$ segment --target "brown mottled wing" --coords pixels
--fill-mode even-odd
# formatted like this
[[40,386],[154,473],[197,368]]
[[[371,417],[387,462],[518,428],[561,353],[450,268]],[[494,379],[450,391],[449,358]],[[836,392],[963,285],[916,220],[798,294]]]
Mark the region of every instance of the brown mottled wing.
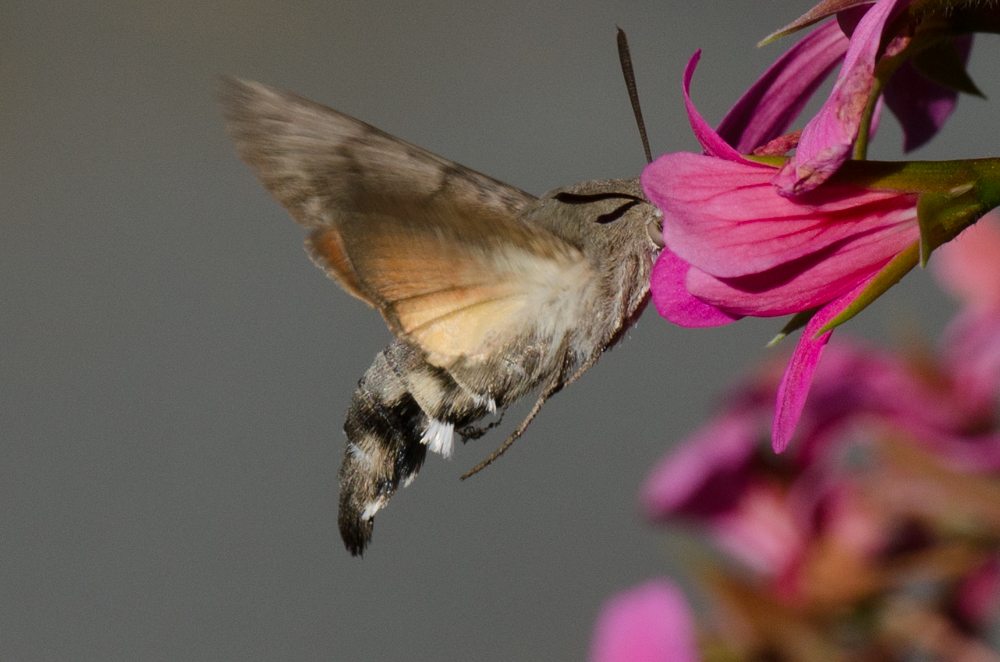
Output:
[[229,131],[240,155],[257,177],[299,223],[314,229],[308,242],[310,253],[347,291],[379,309],[396,334],[418,342],[435,365],[447,365],[462,355],[473,359],[488,352],[488,346],[514,336],[541,308],[572,295],[590,280],[590,268],[581,252],[550,232],[524,223],[517,214],[536,199],[528,194],[442,158],[338,112],[302,98],[255,83],[223,79],[220,92]]

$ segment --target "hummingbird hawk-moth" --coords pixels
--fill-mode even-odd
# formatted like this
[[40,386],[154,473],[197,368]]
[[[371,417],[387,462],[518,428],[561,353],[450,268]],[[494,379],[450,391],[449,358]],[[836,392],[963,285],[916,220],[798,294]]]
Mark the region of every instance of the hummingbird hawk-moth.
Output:
[[662,245],[659,214],[644,196],[637,178],[588,182],[552,191],[538,198],[438,156],[325,106],[257,83],[224,78],[219,91],[229,135],[258,180],[310,233],[305,246],[312,260],[349,293],[380,312],[396,337],[360,380],[345,416],[347,444],[340,472],[339,528],[348,551],[358,556],[370,541],[374,517],[399,487],[413,481],[429,450],[450,457],[456,432],[463,440],[478,437],[499,421],[477,428],[475,423],[533,391],[539,392],[533,409],[498,450],[470,474],[489,463],[519,436],[548,398],[576,379],[622,336],[648,303],[651,266]]

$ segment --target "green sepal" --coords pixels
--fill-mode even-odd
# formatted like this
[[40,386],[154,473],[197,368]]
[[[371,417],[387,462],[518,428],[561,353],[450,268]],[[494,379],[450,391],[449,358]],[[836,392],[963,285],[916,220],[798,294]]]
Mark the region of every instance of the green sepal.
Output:
[[766,165],[772,166],[776,168],[780,168],[791,158],[787,156],[763,156],[751,154],[741,155],[747,160]]
[[1000,13],[992,2],[984,2],[972,3],[967,0],[964,5],[952,7],[947,17],[952,34],[991,33],[1000,33]]
[[[927,21],[932,17],[936,18],[938,24],[946,33],[951,35],[981,32],[1000,32],[1000,14],[990,2],[975,3],[969,0],[914,0],[907,9],[908,21]],[[759,47],[815,24],[846,9],[865,4],[871,4],[871,0],[824,0],[799,18],[762,39],[757,45]]]
[[824,326],[815,334],[813,338],[818,338],[824,334],[851,319],[897,283],[919,263],[920,242],[918,241],[902,251],[894,258],[880,271],[869,285],[838,315]]
[[952,39],[945,39],[915,54],[911,60],[915,69],[926,78],[945,87],[953,89],[960,92],[985,98],[984,94],[978,89],[966,70],[965,65]]
[[920,266],[925,267],[932,251],[942,244],[953,238],[966,227],[983,215],[982,205],[975,194],[974,188],[971,184],[961,190],[946,194],[938,193],[925,193],[920,196],[917,206],[917,218],[920,231]]
[[822,307],[817,307],[812,309],[798,312],[788,321],[777,335],[772,340],[767,343],[766,347],[770,348],[773,347],[786,337],[797,330],[804,327],[820,309]]
[[759,42],[756,46],[761,47],[779,38],[803,29],[845,9],[864,4],[869,4],[872,0],[824,0],[805,14],[791,23],[772,33]]
[[[995,8],[991,6],[993,2],[977,2],[973,0],[914,0],[909,6],[907,12],[912,18],[925,18],[929,15],[936,14],[951,25],[957,24],[962,25],[963,19],[968,20],[963,14],[970,14],[972,18],[980,18],[985,14],[988,19],[990,14],[995,15]],[[990,27],[993,23],[988,20],[983,20],[983,27]],[[961,30],[957,32],[966,32],[972,30]]]
[[985,214],[1000,205],[1000,167],[986,160],[971,162],[969,181],[946,192],[932,191],[921,194],[917,204],[918,223],[920,230],[920,265],[925,267],[932,250],[951,240]]
[[939,218],[946,213],[947,207],[951,200],[946,194],[932,193],[927,193],[920,196],[917,206],[917,218],[920,235],[919,246],[919,261],[921,268],[925,268],[930,255],[934,248],[932,238]]

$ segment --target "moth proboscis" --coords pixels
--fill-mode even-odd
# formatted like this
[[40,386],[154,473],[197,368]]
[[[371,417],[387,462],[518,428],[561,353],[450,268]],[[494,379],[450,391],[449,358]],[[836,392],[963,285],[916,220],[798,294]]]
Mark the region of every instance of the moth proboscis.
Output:
[[358,556],[370,541],[374,516],[398,488],[413,481],[429,450],[450,457],[456,432],[465,440],[479,437],[497,422],[478,428],[475,423],[531,392],[539,392],[533,409],[497,451],[472,472],[486,465],[523,432],[546,399],[576,379],[619,339],[648,303],[651,266],[662,245],[659,214],[645,198],[637,178],[587,182],[552,191],[539,198],[433,154],[320,104],[258,83],[223,78],[219,91],[229,134],[241,159],[297,222],[311,230],[305,244],[311,259],[345,290],[379,311],[396,337],[360,380],[345,416],[347,443],[340,472],[339,528],[348,551]]

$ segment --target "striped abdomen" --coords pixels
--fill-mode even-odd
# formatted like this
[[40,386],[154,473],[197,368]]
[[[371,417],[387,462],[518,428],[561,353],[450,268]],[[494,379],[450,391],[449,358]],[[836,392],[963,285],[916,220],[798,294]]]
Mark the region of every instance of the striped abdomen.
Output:
[[452,451],[454,431],[469,425],[496,408],[493,400],[468,393],[445,370],[428,365],[419,349],[400,341],[395,341],[376,357],[375,361],[360,381],[347,411],[344,429],[348,439],[340,474],[339,528],[346,547],[354,555],[361,554],[371,537],[374,516],[386,503],[400,485],[405,486],[415,477],[429,449],[448,457]]

